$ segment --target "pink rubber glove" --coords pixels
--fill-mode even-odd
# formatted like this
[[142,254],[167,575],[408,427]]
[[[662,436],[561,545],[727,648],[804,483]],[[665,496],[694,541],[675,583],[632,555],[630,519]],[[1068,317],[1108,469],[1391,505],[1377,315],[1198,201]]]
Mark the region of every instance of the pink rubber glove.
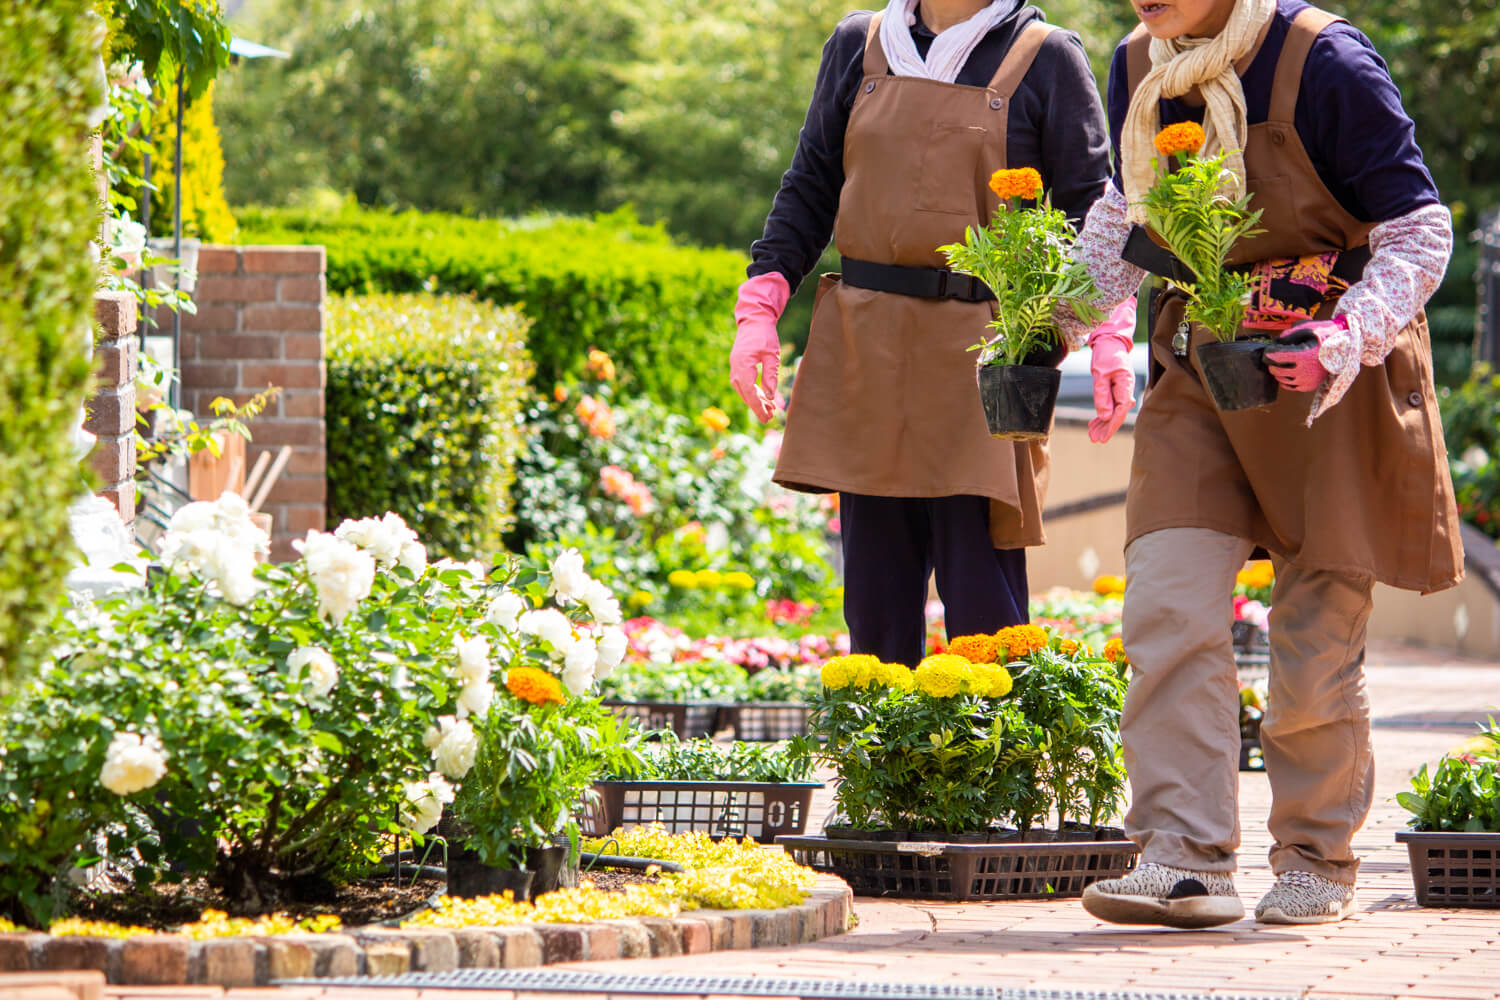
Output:
[[1347,321],[1340,315],[1329,321],[1309,321],[1292,326],[1265,350],[1264,359],[1273,376],[1281,387],[1295,392],[1313,392],[1330,376],[1318,356],[1322,341],[1330,334],[1347,331]]
[[1091,367],[1096,418],[1089,422],[1090,441],[1101,443],[1108,441],[1123,424],[1135,403],[1133,392],[1134,378],[1130,357],[1136,320],[1136,299],[1132,296],[1116,307],[1107,318],[1089,333],[1087,342],[1091,349]]
[[780,273],[768,272],[750,278],[739,287],[737,303],[734,312],[738,330],[730,355],[730,383],[759,421],[766,424],[771,418],[778,404],[777,389],[779,374],[780,346],[777,334],[777,323],[791,294],[788,283]]

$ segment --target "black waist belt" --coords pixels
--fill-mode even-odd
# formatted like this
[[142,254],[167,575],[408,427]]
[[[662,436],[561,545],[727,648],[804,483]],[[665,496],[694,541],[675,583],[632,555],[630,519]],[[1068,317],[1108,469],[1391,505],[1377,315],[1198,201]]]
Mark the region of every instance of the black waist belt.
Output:
[[[1121,255],[1123,259],[1161,277],[1181,283],[1193,283],[1198,280],[1194,272],[1170,251],[1152,240],[1144,227],[1135,224],[1132,228]],[[1332,277],[1338,278],[1350,286],[1360,279],[1371,256],[1368,244],[1338,253],[1338,258],[1330,273]],[[1239,271],[1249,271],[1252,265],[1231,268]]]
[[993,301],[995,297],[992,291],[979,279],[946,269],[913,267],[883,264],[843,257],[841,264],[841,280],[850,286],[923,298],[950,299],[972,302]]

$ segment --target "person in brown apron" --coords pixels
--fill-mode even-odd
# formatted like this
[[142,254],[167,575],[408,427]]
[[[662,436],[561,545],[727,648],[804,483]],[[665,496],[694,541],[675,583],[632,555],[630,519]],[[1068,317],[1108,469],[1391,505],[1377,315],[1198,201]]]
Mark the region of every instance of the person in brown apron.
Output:
[[1024,547],[1043,543],[1041,514],[1049,461],[1045,444],[1018,445],[990,438],[977,397],[972,346],[986,335],[994,298],[982,282],[948,271],[937,247],[963,239],[965,227],[986,225],[999,203],[987,182],[996,169],[1032,166],[1040,171],[1054,204],[1079,219],[1106,186],[1109,170],[1102,108],[1078,37],[1045,24],[1039,11],[1017,0],[893,0],[883,13],[856,12],[843,19],[828,41],[805,125],[740,291],[730,380],[762,422],[774,413],[780,347],[774,329],[788,295],[815,266],[831,234],[843,258],[841,272],[820,279],[806,353],[799,367],[774,479],[790,489],[839,493],[847,617],[853,650],[913,666],[924,654],[926,582],[934,571],[949,635],[987,633],[1028,620]]
[[1270,618],[1270,693],[1261,738],[1272,794],[1270,863],[1278,881],[1255,909],[1256,920],[1272,924],[1338,921],[1354,911],[1357,861],[1350,844],[1372,804],[1373,769],[1362,662],[1374,581],[1426,593],[1452,587],[1463,576],[1456,511],[1434,395],[1430,344],[1422,307],[1441,279],[1451,251],[1451,227],[1385,67],[1362,33],[1300,0],[1132,0],[1144,23],[1117,49],[1108,90],[1120,175],[1091,211],[1079,251],[1102,291],[1134,290],[1146,268],[1167,275],[1180,264],[1132,224],[1144,220],[1139,201],[1154,177],[1150,139],[1160,126],[1190,119],[1204,122],[1209,152],[1228,149],[1235,178],[1252,196],[1264,232],[1235,245],[1228,263],[1248,269],[1255,291],[1241,336],[1276,330],[1281,342],[1266,354],[1283,388],[1272,407],[1219,413],[1204,391],[1193,348],[1210,335],[1183,320],[1184,299],[1153,278],[1150,380],[1138,420],[1127,510],[1124,646],[1133,668],[1121,733],[1133,792],[1125,829],[1143,852],[1133,874],[1089,887],[1082,903],[1091,914],[1115,922],[1209,927],[1244,915],[1231,878],[1240,837],[1237,813],[1238,697],[1230,634],[1234,574],[1257,546],[1269,552],[1276,574]]

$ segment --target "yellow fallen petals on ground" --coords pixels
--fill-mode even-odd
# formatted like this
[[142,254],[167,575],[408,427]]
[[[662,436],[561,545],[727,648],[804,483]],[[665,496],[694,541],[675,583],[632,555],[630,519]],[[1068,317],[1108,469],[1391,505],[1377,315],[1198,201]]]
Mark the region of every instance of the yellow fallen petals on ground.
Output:
[[[162,933],[170,933],[198,940],[227,937],[254,936],[271,936],[287,934],[332,932],[341,929],[340,917],[328,914],[296,918],[281,913],[254,918],[229,917],[224,911],[208,909],[203,911],[199,920],[170,931],[158,931],[150,928],[74,918],[65,918],[52,924],[47,932],[56,936],[84,936],[122,939]],[[5,929],[0,920],[0,932]]]
[[149,928],[76,918],[65,918],[52,924],[48,929],[48,933],[57,936],[81,936],[122,939],[160,933]]
[[653,885],[630,885],[622,892],[606,892],[589,885],[546,893],[532,903],[514,901],[510,893],[469,899],[444,896],[433,907],[402,923],[403,929],[416,927],[454,929],[472,926],[505,926],[532,922],[581,923],[635,916],[676,916],[682,908],[660,883]]

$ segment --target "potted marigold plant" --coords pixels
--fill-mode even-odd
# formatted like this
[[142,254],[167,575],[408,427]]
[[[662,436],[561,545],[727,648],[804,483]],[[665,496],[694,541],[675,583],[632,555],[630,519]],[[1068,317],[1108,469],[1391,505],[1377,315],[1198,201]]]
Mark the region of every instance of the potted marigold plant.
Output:
[[[1233,181],[1226,169],[1229,150],[1207,157],[1198,155],[1206,139],[1201,125],[1187,121],[1163,128],[1155,138],[1157,179],[1144,198],[1148,227],[1192,276],[1190,280],[1181,275],[1167,278],[1167,285],[1186,296],[1185,322],[1206,327],[1215,342],[1199,344],[1195,353],[1209,393],[1220,410],[1237,410],[1266,405],[1276,400],[1277,385],[1263,359],[1268,338],[1239,336],[1252,285],[1248,274],[1225,267],[1228,254],[1238,241],[1257,234],[1261,211],[1250,211],[1251,193],[1235,196],[1225,193]],[[1173,348],[1186,350],[1186,330]]]
[[1038,363],[1060,350],[1062,342],[1052,317],[1056,306],[1065,303],[1087,321],[1099,317],[1088,301],[1095,289],[1085,269],[1070,257],[1077,233],[1066,214],[1045,199],[1024,208],[1021,203],[1042,196],[1041,174],[1030,168],[995,171],[989,185],[1001,201],[987,227],[966,227],[963,242],[939,247],[954,271],[981,279],[995,295],[994,317],[987,326],[995,332],[970,348],[979,351],[977,384],[991,435],[1012,440],[1038,440],[1047,436],[1060,384],[1060,374],[1053,365]]
[[[861,655],[837,657],[823,665],[823,691],[815,698],[811,732],[824,740],[823,756],[838,770],[834,802],[846,826],[825,826],[825,836],[777,837],[803,861],[842,876],[858,893],[957,899],[1052,898],[1080,893],[1089,882],[1129,871],[1137,852],[1119,831],[1100,826],[1120,808],[1124,786],[1118,724],[1125,689],[1121,668],[1074,639],[1059,639],[1040,626],[1025,625],[953,639],[947,652],[928,656],[914,670]],[[1056,829],[1043,829],[1055,817]]]

